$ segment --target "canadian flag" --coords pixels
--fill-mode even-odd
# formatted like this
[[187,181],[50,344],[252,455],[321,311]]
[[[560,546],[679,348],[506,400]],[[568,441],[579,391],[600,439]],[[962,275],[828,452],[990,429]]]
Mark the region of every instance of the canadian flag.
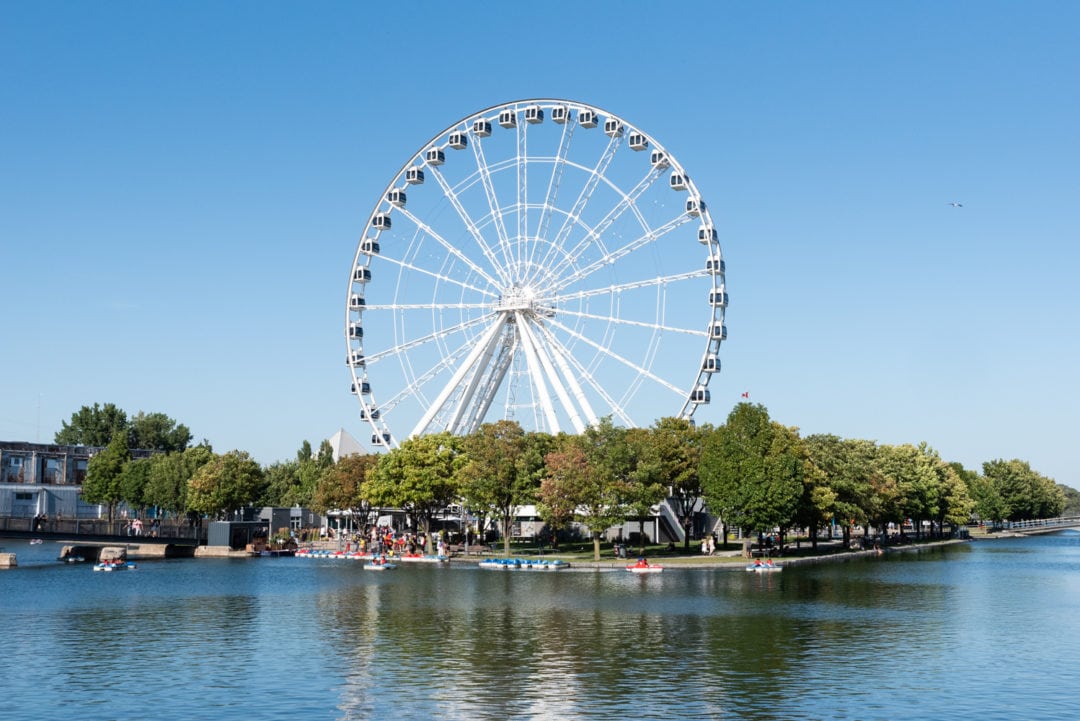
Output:
[[742,398],[748,399],[750,394],[748,393],[750,392],[743,392],[741,395]]

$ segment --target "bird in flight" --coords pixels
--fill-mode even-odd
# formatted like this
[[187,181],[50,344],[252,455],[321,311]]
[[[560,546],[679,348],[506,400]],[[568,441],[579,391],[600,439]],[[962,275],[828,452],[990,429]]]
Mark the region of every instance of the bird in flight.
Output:
[[963,204],[959,202],[949,202],[948,204],[953,207],[963,207]]

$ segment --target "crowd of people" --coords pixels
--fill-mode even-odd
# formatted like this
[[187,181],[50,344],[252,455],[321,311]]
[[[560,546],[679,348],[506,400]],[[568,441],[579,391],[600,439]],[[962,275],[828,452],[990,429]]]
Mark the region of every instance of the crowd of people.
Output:
[[[449,549],[445,531],[440,531],[432,535],[430,539],[422,533],[396,531],[389,526],[367,526],[364,530],[348,533],[342,532],[345,551],[356,551],[363,554],[380,555],[423,555],[433,551],[440,556],[448,555]],[[332,529],[326,528],[326,539],[331,540],[335,537]],[[429,540],[434,548],[428,549]]]

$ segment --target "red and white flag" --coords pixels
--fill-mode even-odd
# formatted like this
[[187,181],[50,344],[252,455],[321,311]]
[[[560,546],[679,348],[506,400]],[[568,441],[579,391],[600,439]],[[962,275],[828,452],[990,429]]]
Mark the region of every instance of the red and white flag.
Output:
[[743,392],[741,395],[742,398],[747,399],[749,398],[749,392]]

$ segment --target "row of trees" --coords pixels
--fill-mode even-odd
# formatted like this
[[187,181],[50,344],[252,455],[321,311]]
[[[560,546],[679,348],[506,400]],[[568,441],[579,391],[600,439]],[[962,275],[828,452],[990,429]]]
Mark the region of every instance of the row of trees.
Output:
[[938,528],[965,523],[974,516],[993,521],[1058,516],[1067,503],[1064,490],[1020,460],[985,462],[982,475],[946,461],[925,444],[896,446],[829,435],[800,436],[797,429],[773,422],[764,406],[744,403],[735,406],[724,425],[696,427],[683,419],[663,418],[647,429],[621,429],[606,419],[579,435],[526,432],[512,420],[487,424],[467,437],[437,434],[409,439],[387,454],[350,456],[335,462],[328,441],[315,452],[306,440],[294,460],[261,467],[243,451],[216,455],[208,444],[170,449],[147,458],[130,458],[131,427],[117,429],[107,449],[92,458],[83,494],[88,501],[214,516],[249,505],[304,506],[320,511],[339,509],[364,515],[377,508],[402,508],[425,531],[448,506],[460,506],[486,526],[489,520],[499,528],[507,550],[517,507],[534,504],[551,529],[556,532],[578,521],[591,531],[597,556],[602,532],[628,520],[646,521],[652,507],[667,497],[683,528],[688,547],[701,508],[722,521],[722,534],[739,527],[747,532],[810,528],[812,540],[826,525],[839,524],[848,540],[853,525],[881,528],[910,519],[919,529],[926,520]]

